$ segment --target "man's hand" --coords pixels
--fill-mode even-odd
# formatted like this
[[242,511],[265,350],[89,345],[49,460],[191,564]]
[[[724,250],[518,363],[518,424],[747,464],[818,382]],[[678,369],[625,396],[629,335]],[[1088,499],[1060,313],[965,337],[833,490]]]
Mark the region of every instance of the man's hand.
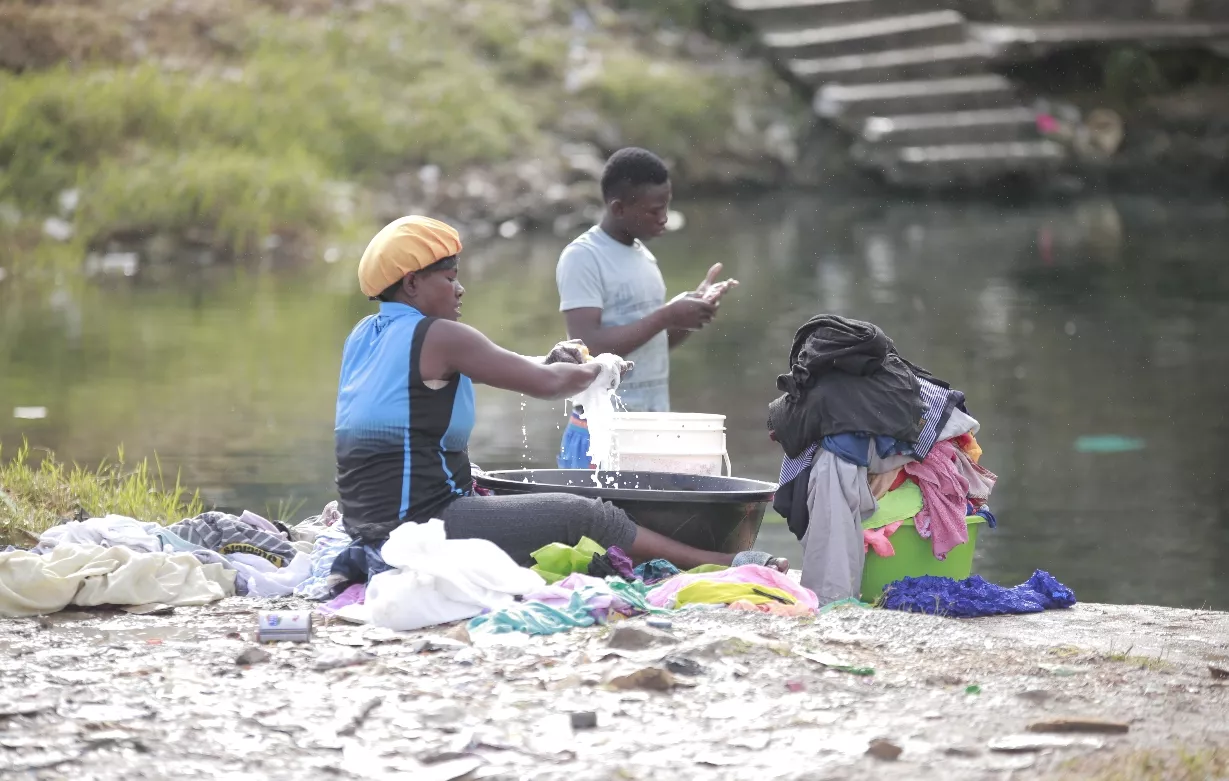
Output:
[[557,343],[543,361],[544,364],[565,363],[580,364],[586,362],[587,352],[583,340],[574,339]]
[[703,299],[693,292],[678,295],[666,305],[665,309],[669,330],[692,331],[699,330],[705,325],[712,320],[718,304]]
[[724,267],[720,262],[710,268],[706,277],[694,292],[696,296],[710,303],[718,304],[721,298],[730,290],[738,286],[738,281],[732,278],[719,282],[715,281]]

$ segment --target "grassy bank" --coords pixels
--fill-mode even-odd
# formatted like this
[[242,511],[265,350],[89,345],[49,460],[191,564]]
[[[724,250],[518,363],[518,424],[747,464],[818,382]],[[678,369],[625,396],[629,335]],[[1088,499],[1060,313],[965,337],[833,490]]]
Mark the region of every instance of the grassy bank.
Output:
[[575,0],[510,3],[499,0],[398,0],[336,5],[322,0],[231,0],[186,4],[163,0],[135,4],[121,0],[0,0],[0,245],[11,256],[37,254],[48,216],[72,225],[72,244],[95,246],[162,231],[222,249],[252,249],[272,233],[287,237],[331,229],[379,208],[377,194],[397,193],[396,209],[453,204],[478,194],[469,172],[504,166],[521,174],[499,184],[509,199],[558,182],[566,187],[591,176],[568,144],[585,143],[599,156],[628,143],[648,145],[671,159],[681,180],[697,183],[777,176],[789,155],[789,138],[802,114],[787,91],[763,66],[740,61],[726,48],[680,26],[700,1],[675,2],[669,15]]
[[199,494],[189,492],[179,484],[178,477],[173,485],[168,485],[156,463],[152,468],[146,459],[134,464],[126,464],[122,447],[115,461],[104,463],[94,470],[62,464],[49,452],[40,459],[35,457],[28,446],[23,445],[6,463],[0,451],[0,546],[13,545],[27,547],[36,542],[40,533],[66,518],[98,517],[111,513],[132,517],[142,521],[170,523],[198,514],[203,509]]

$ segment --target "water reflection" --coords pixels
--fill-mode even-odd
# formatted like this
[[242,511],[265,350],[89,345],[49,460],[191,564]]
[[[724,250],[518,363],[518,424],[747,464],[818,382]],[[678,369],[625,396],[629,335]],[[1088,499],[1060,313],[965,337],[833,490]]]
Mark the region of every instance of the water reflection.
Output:
[[[1224,407],[1229,395],[1229,268],[1223,261],[1229,240],[1226,204],[1123,199],[1011,209],[986,205],[833,202],[778,196],[751,202],[682,204],[688,226],[653,245],[672,292],[694,286],[717,260],[744,283],[715,324],[674,355],[671,392],[676,410],[725,414],[735,474],[773,480],[781,454],[765,435],[765,412],[795,329],[812,314],[827,311],[873,320],[891,335],[906,356],[962,388],[983,425],[984,463],[1002,478],[992,503],[1003,526],[982,538],[978,569],[1002,583],[1023,580],[1035,566],[1049,569],[1091,600],[1229,607],[1229,534],[1220,446],[1229,436]],[[153,453],[218,505],[272,510],[284,498],[316,507],[331,497],[333,406],[341,342],[370,305],[354,292],[352,264],[342,261],[296,270],[237,271],[217,266],[143,269],[135,276],[34,286],[10,278],[0,285],[0,438],[7,453],[22,437],[84,462],[97,461],[123,442],[131,454]],[[563,335],[552,276],[561,240],[519,236],[466,256],[467,320],[512,350],[538,354]],[[472,450],[475,460],[490,468],[552,465],[565,408],[483,388]],[[1077,454],[1077,437],[1106,435],[1142,439],[1143,451]],[[789,554],[795,545],[779,526],[764,533],[764,546]],[[42,420],[14,419],[14,407],[47,407]]]

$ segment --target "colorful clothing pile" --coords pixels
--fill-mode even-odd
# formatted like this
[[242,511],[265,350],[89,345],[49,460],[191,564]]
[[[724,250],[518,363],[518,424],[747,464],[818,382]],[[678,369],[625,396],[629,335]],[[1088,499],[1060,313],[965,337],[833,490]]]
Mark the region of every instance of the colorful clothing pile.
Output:
[[[968,541],[967,518],[984,510],[984,519],[993,525],[993,517],[986,505],[998,477],[978,464],[982,451],[974,437],[981,425],[967,411],[964,394],[899,355],[892,341],[876,325],[831,315],[818,315],[798,330],[790,351],[790,371],[777,379],[783,395],[769,405],[769,434],[785,451],[774,506],[803,544],[802,584],[815,591],[823,603],[859,596],[866,555],[893,556],[890,536],[904,524],[914,527],[919,535],[931,541],[934,557],[943,561],[951,550]],[[878,510],[905,483],[921,490],[908,495],[919,502],[908,514],[886,518]],[[865,529],[872,516],[877,522]]]

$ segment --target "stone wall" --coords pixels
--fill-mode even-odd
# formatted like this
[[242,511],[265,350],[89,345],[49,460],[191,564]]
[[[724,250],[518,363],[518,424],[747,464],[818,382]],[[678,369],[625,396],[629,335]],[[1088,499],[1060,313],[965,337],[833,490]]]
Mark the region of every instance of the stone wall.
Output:
[[1224,0],[955,0],[954,4],[971,19],[978,21],[1012,23],[1078,21],[1142,21],[1151,19],[1177,21],[1214,21],[1229,22],[1229,3]]

